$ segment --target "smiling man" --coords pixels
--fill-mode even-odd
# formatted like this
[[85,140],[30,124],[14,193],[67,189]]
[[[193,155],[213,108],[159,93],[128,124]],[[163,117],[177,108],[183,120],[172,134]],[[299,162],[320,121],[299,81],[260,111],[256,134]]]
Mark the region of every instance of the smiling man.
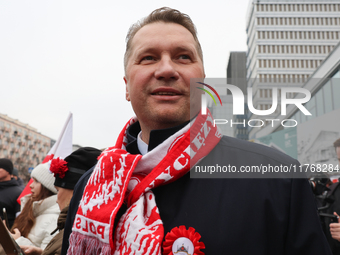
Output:
[[149,134],[151,130],[163,129],[176,126],[184,123],[190,119],[190,78],[205,78],[202,60],[197,49],[197,43],[192,35],[185,27],[174,23],[156,22],[143,27],[135,35],[131,43],[129,51],[129,55],[126,66],[126,74],[124,78],[126,85],[126,99],[130,101],[139,121],[142,131],[141,139],[147,144],[149,140]]
[[[123,128],[115,145],[102,153],[95,168],[87,172],[78,183],[70,205],[64,239],[63,254],[79,254],[134,254],[203,254],[241,254],[310,255],[331,254],[321,229],[310,187],[305,179],[191,179],[189,172],[192,165],[203,162],[238,165],[269,164],[276,166],[298,165],[297,161],[279,152],[263,146],[222,136],[217,128],[212,125],[211,115],[200,115],[200,90],[190,91],[191,78],[204,79],[203,56],[194,25],[188,16],[171,8],[160,8],[151,13],[148,17],[132,26],[127,37],[127,45],[124,63],[125,69],[126,99],[130,101],[136,115]],[[70,239],[68,229],[72,225]],[[190,111],[195,116],[191,120]],[[194,138],[199,138],[199,144]]]

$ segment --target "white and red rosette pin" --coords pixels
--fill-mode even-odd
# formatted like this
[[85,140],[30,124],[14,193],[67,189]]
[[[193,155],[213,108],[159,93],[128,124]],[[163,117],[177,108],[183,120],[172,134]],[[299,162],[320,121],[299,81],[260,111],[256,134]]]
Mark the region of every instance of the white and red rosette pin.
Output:
[[205,249],[205,246],[203,242],[199,242],[201,235],[195,231],[195,229],[191,227],[187,230],[184,225],[177,227],[173,228],[165,237],[165,241],[163,243],[163,254],[166,255],[204,255],[204,252],[201,251],[201,249]]

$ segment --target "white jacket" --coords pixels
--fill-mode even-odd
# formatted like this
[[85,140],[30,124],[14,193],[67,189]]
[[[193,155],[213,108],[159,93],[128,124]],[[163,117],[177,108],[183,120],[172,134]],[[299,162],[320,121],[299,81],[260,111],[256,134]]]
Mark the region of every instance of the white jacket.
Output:
[[[57,222],[60,212],[59,206],[56,202],[57,198],[57,195],[53,195],[43,200],[33,202],[33,212],[36,219],[35,223],[30,232],[27,238],[21,236],[15,241],[20,245],[31,245],[44,249],[51,240],[57,233],[57,232],[53,235],[50,234],[55,230],[57,226]],[[30,195],[25,195],[21,200],[21,209],[22,209],[30,197]]]

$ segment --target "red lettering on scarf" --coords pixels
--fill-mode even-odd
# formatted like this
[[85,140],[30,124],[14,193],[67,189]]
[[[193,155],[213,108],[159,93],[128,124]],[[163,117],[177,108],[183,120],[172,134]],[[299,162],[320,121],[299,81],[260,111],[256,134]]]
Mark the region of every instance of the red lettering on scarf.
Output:
[[92,222],[88,225],[90,226],[90,231],[94,234],[96,234],[96,229],[93,223]]
[[85,219],[82,220],[82,218],[78,217],[75,222],[75,226],[76,228],[88,233],[89,231],[93,234],[95,235],[99,235],[103,240],[104,238],[105,230],[105,226],[97,224],[99,223],[97,222],[98,223],[89,222]]
[[81,228],[81,220],[82,219],[78,218],[77,219],[75,226],[78,230],[79,229]]
[[85,228],[81,229],[85,232],[88,232],[88,223],[89,222],[85,221]]
[[97,228],[97,232],[100,236],[101,234],[101,238],[104,239],[104,233],[105,227],[104,226],[100,226],[100,224]]

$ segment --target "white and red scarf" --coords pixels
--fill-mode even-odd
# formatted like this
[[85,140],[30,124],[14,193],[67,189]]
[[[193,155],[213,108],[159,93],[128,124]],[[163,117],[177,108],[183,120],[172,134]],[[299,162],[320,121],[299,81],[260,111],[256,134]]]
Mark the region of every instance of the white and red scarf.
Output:
[[[68,254],[72,255],[83,254],[161,254],[161,248],[164,235],[164,230],[152,189],[174,181],[186,174],[195,164],[212,150],[221,138],[221,134],[215,125],[209,111],[207,115],[198,115],[193,124],[189,124],[143,156],[138,154],[134,155],[127,152],[125,148],[127,143],[126,132],[127,128],[137,120],[133,118],[125,126],[119,136],[115,146],[107,149],[100,155],[98,162],[85,188],[73,225]],[[114,226],[116,215],[125,200],[128,208],[125,214],[121,217],[115,231]]]

